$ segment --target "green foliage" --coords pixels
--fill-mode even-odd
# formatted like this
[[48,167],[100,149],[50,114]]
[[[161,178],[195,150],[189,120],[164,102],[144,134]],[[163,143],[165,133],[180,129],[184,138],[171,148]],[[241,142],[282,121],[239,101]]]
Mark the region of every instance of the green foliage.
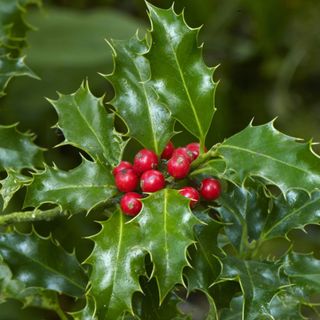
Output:
[[[204,319],[301,319],[304,305],[317,314],[320,286],[320,261],[314,255],[296,253],[289,233],[294,229],[304,229],[307,224],[319,224],[319,156],[311,149],[311,144],[286,135],[275,129],[273,122],[257,126],[251,125],[205,152],[204,145],[215,112],[214,99],[216,84],[212,78],[214,69],[205,66],[197,39],[199,30],[186,25],[183,14],[177,14],[173,9],[160,9],[147,4],[152,29],[141,40],[137,34],[129,40],[110,40],[114,58],[114,72],[107,77],[116,94],[106,108],[103,98],[96,98],[85,83],[72,95],[59,95],[58,100],[49,100],[58,114],[57,127],[65,139],[55,147],[70,146],[78,154],[82,162],[67,170],[49,164],[42,148],[36,145],[32,134],[19,132],[16,125],[0,125],[0,205],[0,304],[5,305],[12,300],[19,301],[24,307],[52,311],[61,319],[189,319],[194,317],[187,310],[189,296],[196,293],[206,304]],[[176,120],[201,143],[200,157],[192,163],[189,177],[176,182],[166,175],[164,161],[159,165],[167,177],[167,187],[154,193],[143,195],[141,212],[134,218],[123,215],[118,205],[121,195],[116,188],[112,171],[122,158],[128,141],[135,139],[142,147],[152,149],[159,155],[169,139],[175,135]],[[222,185],[222,195],[214,202],[201,201],[194,210],[190,208],[188,199],[179,194],[178,189],[185,185],[197,185],[207,176],[219,177]],[[20,2],[18,15],[7,15],[0,33],[4,48],[17,37],[17,48],[23,47],[26,28],[19,10],[31,1]],[[287,244],[286,251],[279,253],[268,246],[270,242],[282,238]],[[71,214],[76,226],[72,231],[68,225]],[[15,2],[4,2],[14,14]],[[15,66],[11,64],[9,72],[15,72]],[[63,248],[75,248],[71,254]],[[122,121],[127,129],[122,130]],[[39,234],[50,234],[47,238]]]

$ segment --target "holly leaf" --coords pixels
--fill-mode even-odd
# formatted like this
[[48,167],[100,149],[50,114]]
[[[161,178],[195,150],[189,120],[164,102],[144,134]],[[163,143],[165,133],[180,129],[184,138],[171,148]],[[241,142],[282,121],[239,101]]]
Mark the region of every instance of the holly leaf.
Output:
[[41,203],[54,203],[60,205],[63,210],[68,210],[74,213],[84,210],[90,210],[98,204],[106,201],[112,197],[118,192],[114,184],[114,180],[110,168],[103,165],[98,162],[93,162],[83,159],[82,163],[77,167],[69,171],[64,171],[60,170],[56,167],[52,167],[46,166],[45,170],[34,174],[33,182],[28,186],[24,206],[38,207]]
[[139,244],[141,235],[139,231],[139,227],[134,223],[126,223],[126,219],[122,213],[117,211],[105,222],[101,222],[102,229],[99,233],[91,237],[95,244],[94,248],[90,256],[85,262],[91,265],[92,269],[90,280],[90,294],[96,299],[96,312],[95,316],[99,319],[118,319],[126,311],[133,314],[131,301],[133,293],[141,290],[139,282],[139,276],[144,274],[144,259],[145,253],[143,249]]
[[0,171],[4,169],[8,169],[19,170],[24,168],[28,168],[41,167],[43,162],[43,149],[40,148],[33,143],[34,136],[28,133],[20,133],[17,129],[17,125],[13,125],[7,126],[0,125]]
[[244,187],[231,186],[229,191],[221,194],[218,200],[220,207],[216,208],[225,224],[224,229],[227,236],[235,248],[240,252],[245,252],[251,242],[259,239],[268,214],[269,200],[265,195],[263,189],[256,184],[256,188],[247,189]]
[[[236,258],[237,257],[227,256],[222,260],[223,270],[220,276],[221,281],[238,280],[240,284],[243,296],[242,319],[273,319],[268,309],[268,307],[273,297],[280,291],[282,284],[279,275],[279,265],[271,262],[248,261]],[[233,319],[229,317],[228,319]]]
[[114,129],[114,115],[107,113],[103,104],[103,98],[98,99],[91,93],[87,84],[83,84],[75,93],[68,95],[59,95],[59,100],[49,100],[56,110],[59,116],[59,120],[56,126],[63,131],[66,140],[59,145],[70,144],[85,151],[95,160],[105,161],[114,167],[120,160],[122,156],[122,152],[125,145],[120,136]]
[[1,180],[0,181],[1,188],[0,190],[0,194],[3,199],[3,210],[6,208],[14,194],[20,189],[28,184],[32,181],[32,178],[26,176],[16,171],[8,169],[7,173],[7,177],[5,179]]
[[160,103],[156,93],[148,81],[150,77],[150,66],[149,61],[142,55],[149,49],[146,40],[139,40],[137,35],[127,41],[117,41],[113,40],[110,44],[113,50],[114,64],[115,65],[113,73],[107,77],[114,87],[115,92],[115,96],[110,103],[115,107],[117,113],[125,122],[128,128],[127,135],[134,138],[138,141],[146,148],[153,150],[155,153],[160,154],[173,134],[173,128],[174,122],[169,111]]
[[320,182],[320,163],[319,156],[314,153],[311,147],[311,143],[304,143],[292,137],[283,134],[275,129],[272,122],[258,126],[254,126],[250,125],[242,131],[226,140],[218,146],[217,150],[226,162],[227,170],[235,171],[237,183],[243,183],[248,176],[258,176],[264,178],[267,182],[278,186],[284,194],[290,189],[297,188],[303,189],[310,192],[317,188]]
[[225,308],[221,310],[220,320],[234,320],[243,319],[242,317],[243,297],[242,295],[234,297],[232,300],[231,300],[229,308]]
[[189,176],[194,179],[202,180],[203,178],[211,176],[221,177],[225,178],[225,173],[226,165],[223,159],[213,159],[208,161],[201,165],[191,172]]
[[86,274],[78,262],[75,255],[66,253],[61,246],[54,244],[50,238],[44,238],[34,233],[28,234],[21,234],[17,232],[0,234],[0,254],[6,264],[10,267],[13,277],[26,287],[37,287],[67,294],[73,296],[78,297],[83,296],[87,282]]
[[14,58],[13,58],[8,55],[2,55],[0,58],[1,71],[0,72],[0,97],[4,95],[5,95],[5,91],[4,91],[9,82],[13,77],[24,76],[28,76],[34,78],[38,78],[32,70],[26,65],[24,61],[24,57]]
[[190,263],[192,267],[186,269],[185,273],[188,283],[188,292],[198,289],[202,289],[206,293],[211,285],[212,285],[219,275],[221,270],[221,265],[217,257],[221,254],[217,244],[217,237],[219,232],[222,227],[222,224],[210,218],[207,211],[196,216],[207,224],[196,225],[194,229],[196,244],[189,248]]
[[[58,299],[56,292],[39,288],[32,287],[26,288],[23,282],[13,278],[12,272],[8,266],[4,262],[0,255],[0,304],[4,302],[9,299],[13,299],[21,301],[23,303],[23,307],[36,307],[54,311],[58,314],[64,314],[60,307]],[[62,316],[61,319],[65,319]]]
[[159,288],[160,304],[166,295],[173,287],[176,283],[183,283],[182,274],[183,268],[189,264],[186,257],[187,248],[194,242],[193,227],[201,222],[194,216],[189,207],[189,200],[178,193],[178,190],[165,189],[152,194],[143,200],[143,207],[140,213],[134,220],[140,225],[140,231],[143,241],[142,245],[150,254],[153,265],[152,275],[156,278]]
[[320,260],[314,258],[312,254],[300,254],[291,252],[284,257],[283,269],[285,273],[290,279],[291,283],[301,288],[305,292],[310,295],[316,293],[316,294],[320,292]]
[[202,47],[198,45],[197,40],[199,28],[194,29],[189,27],[184,20],[183,14],[177,15],[172,8],[166,10],[155,7],[147,2],[152,29],[151,31],[152,43],[149,51],[146,55],[150,62],[152,78],[152,83],[160,99],[172,113],[173,117],[177,119],[184,127],[200,140],[201,145],[204,146],[205,138],[210,126],[215,111],[214,102],[214,96],[216,85],[212,79],[214,68],[210,68],[205,65],[202,56]]
[[89,294],[87,295],[86,296],[86,304],[84,308],[78,311],[68,313],[72,316],[72,318],[75,320],[95,320],[99,319],[95,316],[96,310],[96,306],[95,299]]
[[319,223],[320,219],[320,213],[319,209],[320,203],[320,191],[314,191],[311,195],[302,190],[291,190],[285,196],[281,194],[278,198],[274,200],[272,209],[267,218],[261,237],[261,239],[266,240],[278,237],[286,236],[289,231],[295,228],[299,228],[303,229],[306,224]]

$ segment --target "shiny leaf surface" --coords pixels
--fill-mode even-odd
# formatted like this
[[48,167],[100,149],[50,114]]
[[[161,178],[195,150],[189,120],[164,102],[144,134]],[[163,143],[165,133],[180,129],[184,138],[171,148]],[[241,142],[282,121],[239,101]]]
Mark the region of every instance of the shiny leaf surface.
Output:
[[319,186],[320,180],[320,159],[312,150],[310,144],[299,141],[295,138],[285,135],[275,129],[272,122],[267,124],[258,126],[250,125],[242,131],[235,135],[227,139],[219,146],[217,150],[223,157],[227,165],[228,170],[235,171],[238,183],[242,183],[248,176],[258,176],[264,178],[267,182],[278,186],[284,194],[288,190],[294,188],[301,188],[310,192]]
[[69,210],[74,213],[84,210],[89,210],[100,203],[106,201],[118,192],[114,184],[114,180],[110,168],[103,165],[97,162],[93,162],[83,159],[82,163],[77,167],[69,171],[62,171],[55,167],[53,168],[47,166],[45,170],[34,175],[33,182],[28,186],[25,201],[25,207],[31,206],[36,207],[43,203],[55,203],[60,205],[63,210]]
[[95,316],[96,310],[96,304],[94,299],[91,295],[87,294],[86,297],[87,300],[84,308],[78,311],[74,312],[70,312],[70,314],[74,320],[95,320],[99,319]]
[[0,190],[0,194],[3,199],[3,209],[5,209],[13,196],[19,189],[31,182],[32,178],[26,176],[16,171],[12,170],[8,170],[6,179],[0,180],[1,189]]
[[214,102],[214,98],[215,84],[212,79],[214,69],[207,67],[203,61],[202,54],[202,49],[198,44],[197,40],[199,29],[192,29],[185,23],[183,15],[177,15],[172,8],[166,10],[157,8],[147,3],[152,28],[151,33],[152,41],[152,45],[147,55],[146,55],[150,62],[153,85],[160,99],[172,113],[173,117],[177,119],[184,127],[200,140],[201,144],[203,145],[215,111]]
[[142,246],[149,252],[154,266],[152,274],[156,279],[158,284],[159,289],[160,303],[166,295],[173,287],[177,283],[183,283],[182,274],[183,268],[188,265],[186,254],[187,248],[194,242],[193,227],[200,222],[189,209],[189,200],[179,194],[177,190],[168,189],[164,189],[152,194],[143,200],[143,207],[141,212],[134,220],[139,223],[141,236],[143,240]]
[[0,234],[0,254],[5,262],[10,268],[14,278],[26,287],[37,287],[64,293],[74,296],[81,296],[84,292],[87,282],[87,278],[82,268],[74,255],[66,253],[61,247],[54,244],[50,238],[42,238],[34,233],[30,234],[22,234],[14,232]]
[[57,126],[64,132],[65,140],[62,144],[70,144],[83,150],[91,155],[93,159],[107,162],[111,165],[115,165],[120,161],[124,144],[120,136],[115,130],[113,124],[115,115],[107,113],[103,104],[103,100],[95,97],[90,91],[87,84],[81,86],[75,93],[68,95],[59,95],[59,99],[54,101],[50,101],[56,110],[59,116],[59,120]]
[[86,263],[91,264],[92,270],[90,278],[91,292],[96,301],[96,315],[98,319],[118,319],[126,311],[132,312],[132,305],[131,301],[133,293],[140,290],[139,276],[144,274],[144,253],[143,249],[139,244],[141,237],[138,226],[134,223],[126,223],[126,219],[120,211],[116,211],[109,220],[101,223],[102,229],[99,233],[91,238],[95,244],[93,251]]
[[[221,279],[230,280],[238,280],[242,289],[244,300],[243,298],[242,319],[246,320],[267,319],[272,319],[268,307],[270,302],[277,292],[279,291],[282,284],[278,273],[279,271],[279,265],[274,263],[255,261],[254,260],[248,261],[229,256],[228,256],[222,260],[223,266],[223,270],[221,275]],[[233,319],[229,317],[228,319]]]
[[30,168],[42,166],[43,159],[42,150],[33,143],[34,137],[30,134],[25,133],[21,133],[17,130],[16,125],[6,126],[0,125],[0,171],[4,169],[4,168],[9,169],[19,170],[23,168]]
[[271,239],[277,237],[285,236],[288,232],[294,228],[304,228],[305,224],[319,223],[320,219],[320,191],[315,191],[310,195],[302,190],[291,190],[286,195],[286,199],[282,194],[275,200],[271,211],[267,218],[261,237],[264,239]]
[[156,92],[149,82],[150,74],[150,66],[149,62],[143,55],[148,49],[147,44],[145,40],[138,40],[137,35],[127,41],[118,41],[112,40],[111,44],[113,51],[115,68],[113,72],[108,78],[114,87],[115,93],[114,99],[110,102],[116,109],[117,114],[124,120],[128,128],[128,136],[136,139],[146,148],[151,149],[159,155],[173,134],[173,120],[169,111],[163,106],[159,100]]

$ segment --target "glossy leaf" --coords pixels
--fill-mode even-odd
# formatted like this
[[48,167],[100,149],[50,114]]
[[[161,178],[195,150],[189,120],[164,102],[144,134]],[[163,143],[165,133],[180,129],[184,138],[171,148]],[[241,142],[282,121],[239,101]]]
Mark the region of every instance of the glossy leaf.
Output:
[[70,312],[70,314],[74,320],[95,320],[99,319],[95,316],[96,310],[96,306],[95,299],[89,294],[87,294],[86,297],[86,304],[84,308],[78,311],[74,312]]
[[3,199],[3,209],[5,209],[13,196],[19,189],[31,182],[32,178],[26,176],[16,171],[12,170],[8,170],[6,179],[0,180],[1,189],[0,190],[0,194]]
[[50,101],[56,110],[59,116],[59,120],[57,126],[64,132],[65,140],[61,145],[69,144],[79,148],[91,155],[93,159],[107,162],[111,165],[115,165],[120,161],[124,144],[119,134],[115,131],[113,123],[115,115],[106,113],[102,98],[98,99],[90,92],[87,84],[81,86],[75,93],[68,95],[59,95],[59,99],[54,101]]
[[189,209],[189,200],[178,193],[178,190],[164,189],[152,194],[143,200],[143,207],[141,212],[134,220],[139,223],[141,236],[143,240],[142,246],[149,252],[154,266],[152,274],[156,279],[158,284],[159,290],[160,302],[162,302],[167,293],[178,283],[183,283],[182,274],[183,268],[188,265],[186,254],[187,248],[194,242],[193,227],[200,222]]
[[22,234],[15,232],[6,233],[0,234],[0,254],[5,262],[11,269],[14,279],[22,283],[26,287],[36,287],[65,293],[69,295],[78,297],[83,294],[87,283],[87,278],[82,268],[78,262],[75,256],[67,253],[61,247],[54,244],[50,238],[42,238],[34,233],[30,234]]
[[9,267],[5,264],[0,255],[0,293],[1,291],[0,300],[0,304],[4,302],[9,299],[14,299],[22,302],[24,307],[37,307],[54,311],[61,315],[61,319],[66,319],[60,307],[57,296],[56,292],[43,289],[39,288],[32,287],[26,288],[23,282],[12,278],[12,273]]
[[248,261],[229,256],[228,256],[222,260],[223,266],[223,270],[220,278],[223,280],[238,280],[240,284],[243,294],[243,298],[242,319],[246,320],[263,319],[272,319],[271,315],[268,309],[269,304],[282,285],[279,275],[279,264],[268,262],[261,262],[252,260]]
[[207,67],[203,61],[202,54],[202,49],[197,40],[199,29],[192,29],[185,23],[183,15],[177,15],[172,8],[166,10],[157,8],[152,5],[147,3],[152,28],[151,32],[152,42],[151,48],[146,56],[150,62],[153,85],[160,99],[172,113],[173,117],[177,119],[184,127],[200,140],[201,144],[204,145],[205,138],[210,126],[215,111],[214,102],[214,94],[216,85],[212,79],[214,69]]
[[114,63],[115,65],[113,73],[107,77],[113,85],[115,92],[115,98],[110,102],[116,109],[117,114],[124,120],[128,128],[127,135],[136,139],[146,148],[150,149],[160,154],[167,143],[173,135],[173,120],[170,113],[162,104],[159,100],[156,92],[149,83],[150,73],[150,68],[149,61],[142,55],[149,49],[145,40],[139,40],[137,35],[127,41],[118,41],[112,40],[111,45],[113,49]]
[[77,167],[69,171],[62,171],[55,167],[46,167],[44,171],[39,172],[34,175],[33,182],[28,186],[25,201],[25,207],[31,206],[36,207],[43,203],[52,203],[59,204],[63,210],[69,210],[75,214],[82,210],[90,210],[99,203],[106,201],[118,192],[114,184],[114,180],[110,168],[103,165],[97,162],[93,162],[83,159],[82,163]]
[[0,125],[0,171],[4,169],[4,168],[8,169],[19,170],[23,168],[28,168],[41,167],[43,162],[43,158],[42,149],[37,146],[33,143],[34,137],[30,134],[25,133],[21,133],[17,130],[16,125],[6,126]]
[[243,297],[244,296],[240,295],[233,298],[230,303],[230,307],[228,308],[222,309],[221,312],[220,319],[223,320],[236,320],[243,319],[242,317]]
[[144,259],[145,253],[139,244],[141,237],[138,226],[134,223],[126,223],[126,219],[120,211],[116,211],[106,222],[101,222],[102,230],[96,235],[91,238],[95,244],[93,251],[85,263],[91,264],[92,270],[90,278],[90,292],[96,300],[96,317],[99,319],[118,319],[126,311],[132,312],[132,305],[131,301],[133,293],[141,290],[139,282],[139,276],[144,274]]
[[226,162],[228,170],[235,171],[238,183],[242,183],[249,176],[258,176],[263,178],[269,183],[276,185],[285,193],[290,189],[295,188],[300,188],[310,192],[319,186],[320,180],[320,161],[319,156],[314,153],[311,148],[310,143],[304,143],[281,133],[275,129],[272,122],[263,125],[257,126],[250,125],[242,131],[226,140],[220,144],[217,150],[223,157]]
[[285,199],[282,194],[274,201],[273,207],[267,218],[261,237],[263,239],[270,239],[287,235],[288,232],[294,228],[304,228],[305,224],[319,223],[320,219],[320,191],[315,191],[310,195],[306,192],[302,190],[292,190],[287,193]]
[[192,291],[198,289],[204,290],[206,292],[216,279],[221,271],[221,266],[217,257],[221,254],[217,244],[217,237],[219,232],[222,227],[222,224],[210,218],[206,212],[196,216],[207,224],[196,225],[194,229],[196,244],[189,248],[190,263],[193,268],[187,268],[185,273],[188,283],[188,291]]
[[226,165],[223,159],[213,159],[206,162],[200,166],[198,167],[190,173],[190,177],[195,178],[199,178],[199,179],[210,176],[223,177],[225,178],[224,173],[225,173]]
[[291,283],[304,289],[311,293],[320,293],[320,260],[314,258],[312,254],[305,255],[292,252],[285,256],[284,260],[283,269],[284,271],[290,279]]

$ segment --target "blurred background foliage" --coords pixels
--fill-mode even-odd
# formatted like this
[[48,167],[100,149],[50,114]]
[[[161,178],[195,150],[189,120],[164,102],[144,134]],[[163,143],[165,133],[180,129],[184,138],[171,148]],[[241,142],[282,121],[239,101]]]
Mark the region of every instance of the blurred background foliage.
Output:
[[[207,139],[207,147],[241,130],[254,118],[254,123],[259,124],[267,122],[278,116],[275,127],[288,134],[309,140],[320,141],[319,121],[320,117],[320,4],[319,0],[176,0],[175,5],[177,13],[184,8],[186,20],[193,28],[203,24],[198,43],[204,42],[205,63],[212,66],[220,65],[213,80],[220,80],[216,95],[216,105],[218,109]],[[8,85],[5,96],[0,99],[0,124],[11,124],[18,121],[20,131],[32,130],[37,136],[36,141],[40,146],[50,148],[64,139],[58,129],[49,129],[58,121],[54,110],[45,98],[57,99],[57,91],[66,94],[76,91],[83,80],[88,79],[92,92],[99,97],[106,93],[105,101],[109,101],[114,93],[108,83],[99,73],[106,74],[113,70],[111,51],[104,39],[126,39],[134,34],[138,27],[142,33],[149,24],[144,0],[45,0],[41,9],[34,7],[27,11],[25,19],[37,29],[28,32],[27,40],[28,46],[24,52],[28,65],[42,80],[25,77],[14,78]],[[93,232],[95,227],[86,217],[78,216],[68,221],[58,219],[54,223],[37,223],[36,228],[42,234],[52,232],[61,243],[70,245],[65,249],[72,250],[73,246],[81,247],[77,255],[83,260],[90,250],[82,237]],[[314,251],[319,258],[320,239],[318,226],[307,226],[306,233],[296,231],[289,233],[297,250],[303,252]],[[46,154],[48,162],[54,161],[60,168],[66,169],[74,166],[79,160],[78,152],[69,146],[49,150]],[[275,256],[281,255],[288,245],[277,242],[271,244]],[[20,310],[18,316],[12,318],[34,319],[34,313],[28,309]],[[192,141],[192,135],[178,135],[174,138],[177,145]],[[148,0],[154,4],[163,8],[171,6],[172,0]],[[17,303],[10,301],[1,310],[17,310]],[[129,146],[126,157],[139,147],[132,142]],[[0,312],[0,320],[6,314],[14,314],[9,312]],[[68,239],[76,239],[71,244]]]

